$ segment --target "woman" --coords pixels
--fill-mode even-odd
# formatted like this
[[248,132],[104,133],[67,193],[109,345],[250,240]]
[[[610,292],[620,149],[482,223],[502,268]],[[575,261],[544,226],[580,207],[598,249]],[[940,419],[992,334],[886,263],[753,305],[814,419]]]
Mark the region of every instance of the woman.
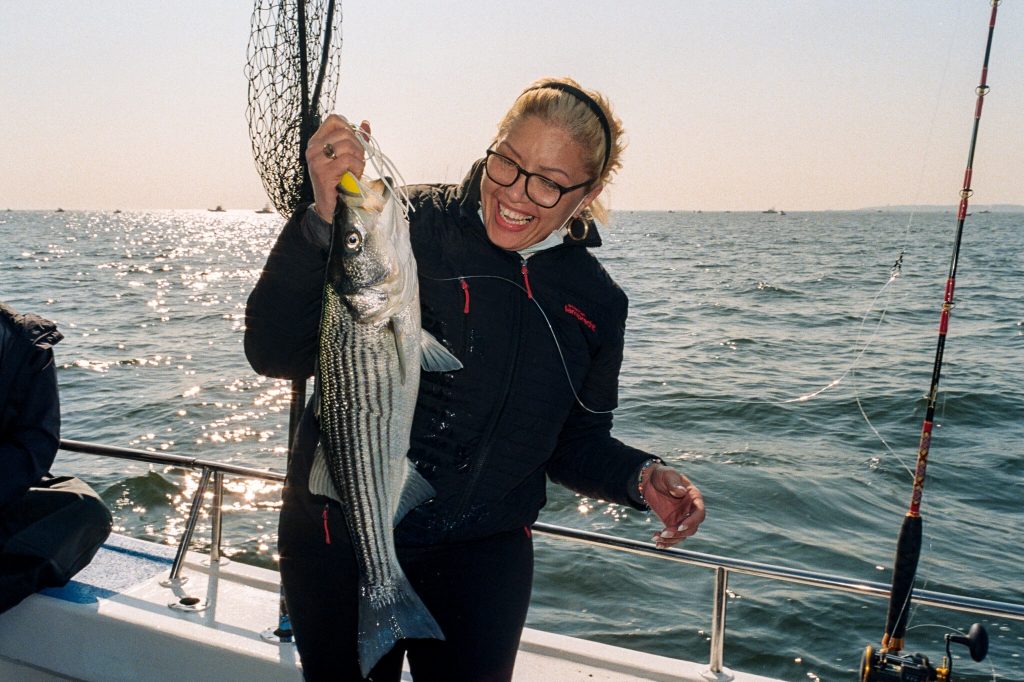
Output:
[[[502,121],[492,145],[460,185],[411,186],[410,234],[418,266],[423,325],[464,364],[459,372],[422,373],[409,457],[438,494],[410,512],[394,530],[401,565],[445,634],[446,640],[404,640],[370,672],[369,680],[398,680],[404,649],[415,680],[510,680],[530,596],[533,562],[530,528],[545,500],[546,476],[585,495],[654,511],[666,525],[653,539],[666,548],[693,534],[704,518],[703,499],[689,480],[654,457],[611,437],[628,300],[588,250],[601,244],[591,213],[603,214],[595,200],[620,163],[622,128],[602,96],[585,92],[571,79],[544,79],[525,90]],[[297,211],[278,239],[247,307],[246,352],[255,370],[270,376],[295,379],[312,375],[330,226],[338,201],[336,186],[346,171],[361,176],[365,160],[357,133],[342,117],[330,116],[310,140],[306,156],[316,199],[309,209]],[[311,409],[307,410],[297,435],[284,494],[279,545],[285,596],[307,679],[361,679],[356,660],[356,567],[342,514],[335,502],[309,493],[307,478],[319,432]]]

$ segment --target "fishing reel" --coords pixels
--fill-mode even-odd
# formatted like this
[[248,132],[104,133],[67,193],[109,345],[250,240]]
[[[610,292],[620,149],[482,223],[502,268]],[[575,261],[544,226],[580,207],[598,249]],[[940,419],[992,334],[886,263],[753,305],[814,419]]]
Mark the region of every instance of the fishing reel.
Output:
[[940,666],[935,668],[926,656],[919,654],[902,655],[883,651],[876,651],[871,645],[867,646],[861,661],[861,682],[948,682],[952,680],[952,657],[949,646],[953,643],[965,644],[968,648],[972,659],[976,662],[982,661],[988,653],[988,636],[982,625],[974,623],[966,636],[950,634],[945,635],[946,653]]

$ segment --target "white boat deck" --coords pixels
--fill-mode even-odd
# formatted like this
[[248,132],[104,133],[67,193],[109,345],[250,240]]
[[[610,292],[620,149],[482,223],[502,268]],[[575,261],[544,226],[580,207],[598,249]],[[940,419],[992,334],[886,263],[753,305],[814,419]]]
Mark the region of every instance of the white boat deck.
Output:
[[[169,574],[175,549],[113,534],[91,563],[66,587],[34,595],[0,617],[0,678],[30,681],[56,680],[137,681],[222,679],[231,680],[301,680],[301,668],[294,645],[265,642],[260,634],[278,622],[279,575],[274,571],[232,562],[211,565],[208,556],[189,552],[181,574],[189,579],[182,585],[162,586]],[[769,678],[729,671],[716,675],[707,666],[545,632],[525,630],[514,676],[515,682],[563,681],[612,682],[640,680],[770,682]],[[169,608],[187,598],[198,599],[204,610],[192,611]]]

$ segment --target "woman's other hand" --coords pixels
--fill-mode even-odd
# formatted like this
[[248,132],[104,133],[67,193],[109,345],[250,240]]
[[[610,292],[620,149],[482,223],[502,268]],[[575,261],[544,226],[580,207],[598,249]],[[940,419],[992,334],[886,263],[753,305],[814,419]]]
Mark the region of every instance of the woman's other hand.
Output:
[[645,477],[641,484],[641,492],[648,505],[664,524],[664,528],[651,538],[659,549],[671,547],[697,532],[698,527],[705,520],[705,508],[702,495],[698,488],[685,476],[668,466],[654,463],[645,473]]

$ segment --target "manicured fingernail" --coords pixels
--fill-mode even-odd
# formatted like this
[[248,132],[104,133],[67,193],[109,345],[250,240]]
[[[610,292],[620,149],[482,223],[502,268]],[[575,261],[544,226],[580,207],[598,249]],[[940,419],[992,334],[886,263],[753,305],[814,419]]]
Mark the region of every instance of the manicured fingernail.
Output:
[[678,531],[683,531],[688,529],[688,527],[685,523],[681,523],[677,528]]

